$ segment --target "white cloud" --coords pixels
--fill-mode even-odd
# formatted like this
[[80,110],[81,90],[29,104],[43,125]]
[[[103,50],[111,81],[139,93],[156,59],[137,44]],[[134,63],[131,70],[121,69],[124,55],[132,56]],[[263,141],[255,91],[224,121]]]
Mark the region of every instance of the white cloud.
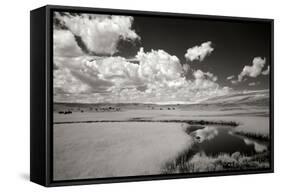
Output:
[[118,43],[121,39],[130,41],[135,40],[140,38],[135,32],[132,28],[133,21],[133,17],[125,16],[117,16],[89,14],[71,15],[66,12],[63,16],[56,12],[55,17],[58,19],[76,36],[80,36],[85,44],[89,50],[95,53],[100,54],[109,54],[111,55],[117,52],[117,47]]
[[54,86],[55,93],[67,94],[71,94],[84,93],[88,92],[90,88],[89,86],[80,81],[78,80],[80,79],[75,78],[71,72],[72,71],[67,68],[62,68],[64,69],[59,69],[54,71],[54,83],[53,88]]
[[230,80],[231,80],[235,78],[235,77],[236,76],[233,75],[229,76],[225,79]]
[[137,53],[136,57],[139,61],[139,65],[138,74],[140,78],[148,80],[151,82],[157,81],[162,82],[175,80],[179,78],[182,71],[182,67],[178,58],[175,56],[170,55],[166,52],[162,50],[154,51],[153,49],[151,52],[145,53],[142,47],[138,53]]
[[216,80],[217,82],[217,76],[216,76],[209,72],[204,72],[200,70],[197,70],[193,72],[193,76],[194,76],[196,80],[202,80],[207,79],[215,82]]
[[263,60],[261,57],[256,57],[253,60],[253,62],[252,66],[244,66],[243,70],[242,71],[238,76],[238,80],[240,83],[243,79],[243,78],[247,76],[252,77],[256,77],[260,75],[264,66],[266,62],[266,61],[265,57]]
[[182,65],[183,69],[183,70],[185,74],[188,73],[189,69],[190,69],[190,65],[189,65],[185,63],[185,64]]
[[268,66],[266,70],[262,71],[262,75],[268,75],[270,72],[270,66]]
[[54,49],[53,50],[54,52],[54,56],[74,57],[80,56],[84,54],[83,53],[79,46],[77,44],[73,35],[70,31],[64,30],[54,30],[53,35],[53,45]]
[[[109,57],[97,59],[89,57],[71,58],[56,58],[56,62],[59,67],[69,69],[65,72],[60,70],[54,75],[57,82],[55,86],[57,90],[62,90],[64,95],[70,94],[66,98],[72,101],[79,102],[169,102],[173,101],[186,102],[197,102],[214,96],[218,96],[228,94],[230,90],[228,87],[221,87],[216,83],[217,77],[211,73],[198,70],[194,71],[192,76],[186,79],[182,74],[184,70],[178,58],[162,50],[153,50],[146,52],[141,48],[135,57],[139,64],[130,62],[122,57]],[[54,100],[62,100],[62,95],[57,95]]]
[[203,61],[206,56],[211,54],[211,52],[215,49],[211,47],[211,41],[210,41],[202,43],[200,46],[195,46],[191,48],[187,49],[187,51],[185,55],[186,60],[188,61],[192,61],[196,60]]
[[[228,94],[230,90],[228,87],[220,87],[216,82],[218,77],[209,72],[204,72],[200,70],[195,71],[191,69],[189,64],[181,64],[179,59],[175,56],[168,53],[163,50],[152,50],[146,53],[142,47],[134,58],[128,59],[117,56],[106,57],[85,55],[77,38],[80,37],[89,51],[98,54],[107,54],[112,55],[117,52],[118,43],[121,39],[131,41],[141,38],[132,29],[133,17],[123,16],[116,16],[85,14],[76,15],[66,14],[54,14],[66,28],[62,29],[54,28],[54,62],[56,66],[54,73],[54,95],[55,101],[84,102],[184,102],[191,103],[200,101],[210,97]],[[206,42],[187,50],[186,57],[189,61],[197,60],[201,61],[214,50],[211,46],[211,42]]]

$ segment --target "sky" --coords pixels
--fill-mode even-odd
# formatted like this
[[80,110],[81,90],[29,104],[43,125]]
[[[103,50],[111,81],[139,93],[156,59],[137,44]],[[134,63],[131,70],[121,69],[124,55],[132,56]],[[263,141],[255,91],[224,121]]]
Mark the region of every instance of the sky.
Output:
[[211,98],[230,95],[234,93],[269,89],[270,57],[270,24],[258,22],[229,21],[217,20],[140,16],[87,14],[62,12],[55,12],[53,18],[53,74],[54,102],[91,103],[102,103],[107,102],[126,103],[199,103]]

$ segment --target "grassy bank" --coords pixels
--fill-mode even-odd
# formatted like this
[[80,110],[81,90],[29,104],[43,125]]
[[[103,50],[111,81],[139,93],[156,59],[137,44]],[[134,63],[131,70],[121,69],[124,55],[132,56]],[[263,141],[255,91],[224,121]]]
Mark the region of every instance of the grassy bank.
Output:
[[183,173],[204,172],[222,171],[229,170],[242,170],[257,169],[270,168],[270,163],[269,165],[270,159],[269,152],[252,156],[245,156],[239,153],[240,152],[236,152],[232,154],[220,154],[216,156],[207,156],[203,153],[197,153],[193,156],[186,159],[186,154],[182,154],[175,160],[169,162],[164,165],[162,171],[163,174]]
[[132,118],[134,119],[122,120],[98,120],[80,121],[76,121],[58,122],[54,122],[54,124],[64,124],[83,123],[95,123],[118,122],[148,122],[169,123],[186,123],[192,125],[223,125],[234,126],[238,126],[239,124],[233,121],[216,121],[198,120],[154,120],[138,118]]

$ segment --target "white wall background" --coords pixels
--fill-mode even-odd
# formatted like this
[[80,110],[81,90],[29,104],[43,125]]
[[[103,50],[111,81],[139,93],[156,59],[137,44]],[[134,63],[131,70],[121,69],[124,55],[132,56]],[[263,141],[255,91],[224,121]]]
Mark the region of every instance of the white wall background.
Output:
[[[258,0],[252,1],[248,0],[198,0],[194,1],[184,0],[168,0],[164,1],[142,0],[137,1],[129,0],[81,0],[77,1],[71,0],[63,0],[59,1],[51,0],[47,1],[43,0],[28,0],[22,1],[9,0],[1,2],[0,21],[0,51],[1,55],[0,64],[0,114],[1,123],[0,128],[0,191],[27,191],[31,192],[50,191],[82,191],[80,192],[93,191],[159,191],[163,192],[168,191],[226,191],[230,192],[239,190],[244,191],[262,192],[280,189],[281,173],[281,162],[280,139],[281,135],[279,127],[281,124],[281,99],[281,90],[278,84],[281,80],[280,72],[281,30],[281,14],[280,10],[281,4],[278,0]],[[79,186],[51,188],[45,188],[28,181],[29,177],[29,10],[45,5],[46,4],[54,4],[110,8],[173,12],[201,14],[271,18],[275,19],[275,112],[275,174],[267,174],[236,176],[188,179],[141,182]]]

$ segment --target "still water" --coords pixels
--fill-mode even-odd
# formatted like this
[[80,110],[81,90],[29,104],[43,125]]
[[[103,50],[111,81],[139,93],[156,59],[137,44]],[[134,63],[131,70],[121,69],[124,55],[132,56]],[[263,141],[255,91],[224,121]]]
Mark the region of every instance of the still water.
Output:
[[228,126],[190,126],[186,132],[193,137],[195,142],[195,146],[197,151],[204,152],[206,155],[211,156],[219,154],[224,153],[232,154],[236,152],[240,152],[240,154],[247,155],[253,155],[259,153],[264,152],[268,150],[268,143],[258,141],[241,136],[237,135],[233,132],[235,128]]

